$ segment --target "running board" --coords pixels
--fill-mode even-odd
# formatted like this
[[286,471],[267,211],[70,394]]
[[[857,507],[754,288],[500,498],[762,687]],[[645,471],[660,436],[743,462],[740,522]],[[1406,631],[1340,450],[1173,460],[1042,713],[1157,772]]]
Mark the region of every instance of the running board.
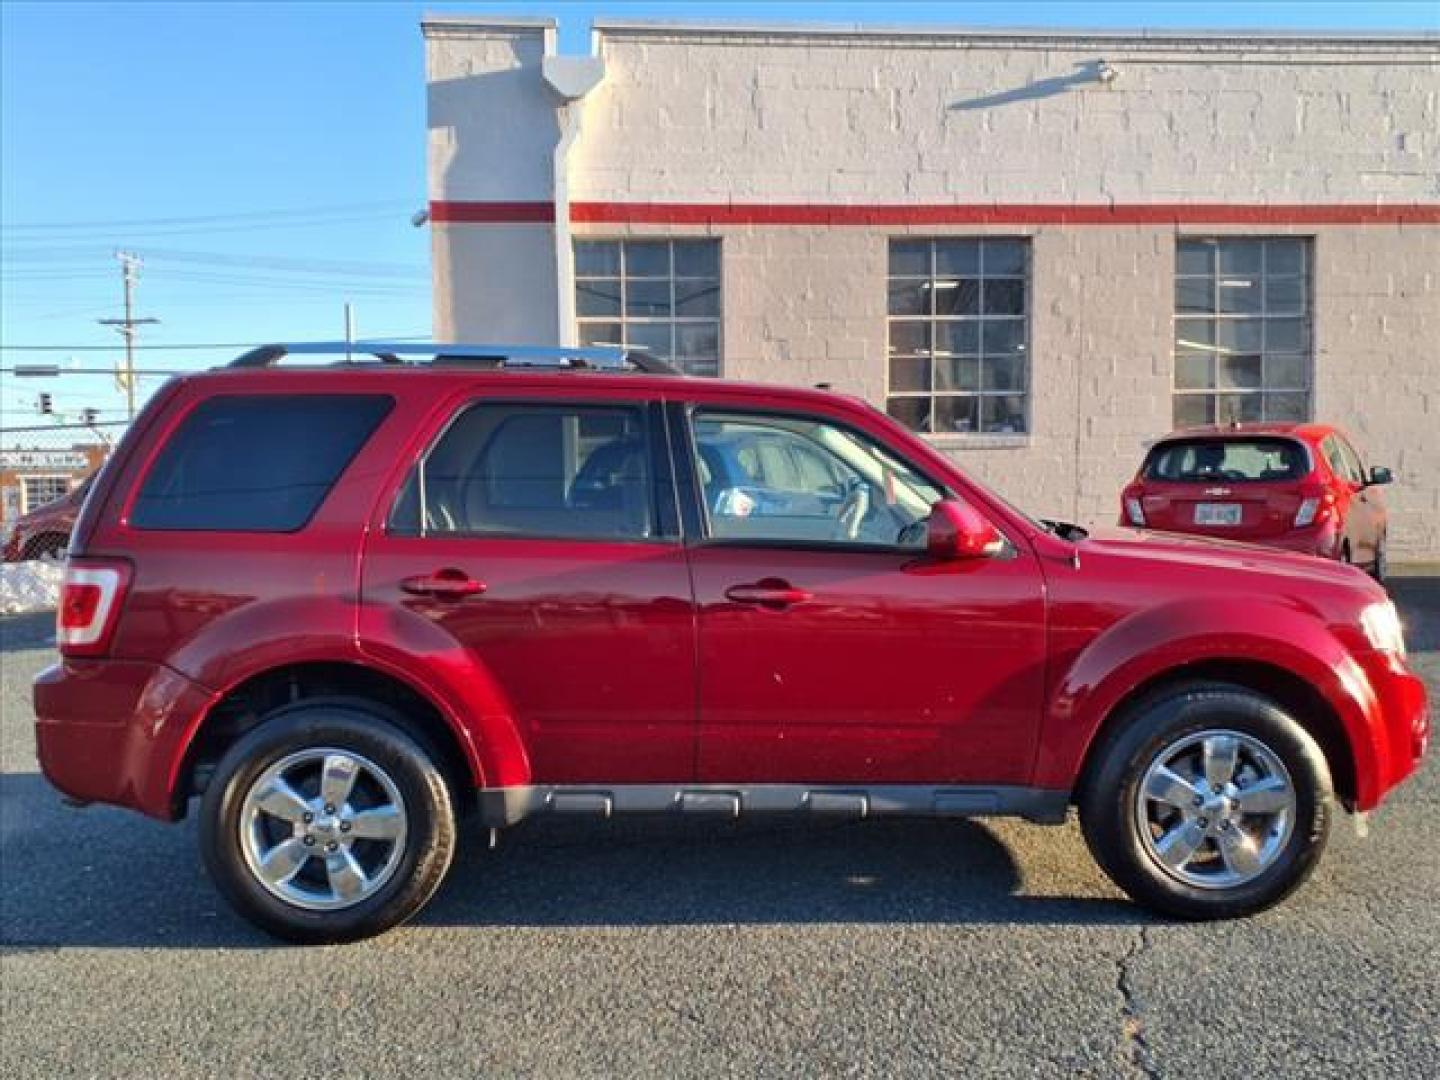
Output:
[[696,785],[638,784],[630,785],[542,785],[479,789],[479,806],[483,824],[491,827],[508,826],[533,816],[548,815],[607,818],[637,814],[664,814],[731,819],[756,815],[804,815],[831,820],[893,816],[934,817],[1015,816],[1037,823],[1060,824],[1065,820],[1070,798],[1069,791],[1010,786],[959,786],[891,785],[880,786],[767,784],[745,785],[705,784]]

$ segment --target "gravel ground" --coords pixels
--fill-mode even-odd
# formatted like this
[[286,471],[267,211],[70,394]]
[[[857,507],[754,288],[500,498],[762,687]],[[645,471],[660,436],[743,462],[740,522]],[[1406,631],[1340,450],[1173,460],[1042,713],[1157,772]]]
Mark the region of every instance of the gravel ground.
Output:
[[[113,809],[65,810],[35,771],[28,682],[53,657],[47,616],[0,618],[0,1069],[7,1077],[421,1074],[483,1076],[871,1075],[1158,1076],[1421,1076],[1440,1072],[1440,848],[1434,841],[1440,782],[1433,764],[1374,816],[1363,841],[1342,819],[1318,875],[1284,907],[1243,923],[1189,927],[1151,919],[1124,902],[1089,861],[1077,830],[1010,823],[877,823],[842,826],[548,823],[523,826],[488,854],[477,836],[421,920],[379,940],[338,948],[275,947],[223,908],[199,868],[193,821],[171,829]],[[1440,696],[1440,569],[1396,582],[1417,663]]]

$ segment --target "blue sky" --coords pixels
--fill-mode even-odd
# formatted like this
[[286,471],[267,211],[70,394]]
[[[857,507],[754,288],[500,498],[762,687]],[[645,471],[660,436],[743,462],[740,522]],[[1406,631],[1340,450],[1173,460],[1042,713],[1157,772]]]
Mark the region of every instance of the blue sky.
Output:
[[[597,14],[635,17],[1112,28],[1440,29],[1440,2],[1174,2],[740,3],[353,3],[293,4],[30,3],[0,2],[0,340],[4,365],[42,361],[87,367],[114,365],[121,351],[81,352],[79,346],[117,346],[118,338],[94,320],[119,314],[120,277],[113,251],[131,249],[143,257],[138,313],[162,320],[142,338],[151,345],[340,337],[344,302],[354,303],[360,336],[423,336],[429,333],[428,233],[408,221],[424,202],[424,81],[419,18],[425,10],[551,14],[562,20],[561,51],[587,51],[589,21]],[[62,416],[93,406],[109,419],[123,416],[123,399],[107,375],[24,380],[0,373],[0,425],[36,423],[35,394],[47,389]],[[235,351],[142,351],[143,366],[202,367]],[[14,348],[36,343],[61,348],[44,354]]]

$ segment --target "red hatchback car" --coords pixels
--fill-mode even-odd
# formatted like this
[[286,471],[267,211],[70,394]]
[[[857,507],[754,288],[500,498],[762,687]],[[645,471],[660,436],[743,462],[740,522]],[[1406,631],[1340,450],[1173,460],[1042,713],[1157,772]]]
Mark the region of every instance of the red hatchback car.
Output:
[[217,886],[248,919],[289,940],[330,942],[377,933],[417,912],[442,882],[464,818],[493,829],[539,814],[792,815],[804,820],[1009,814],[1056,824],[1076,805],[1090,851],[1138,901],[1186,919],[1246,915],[1279,901],[1302,883],[1324,849],[1334,804],[1366,812],[1414,770],[1429,737],[1424,683],[1408,670],[1396,608],[1359,571],[1277,551],[1127,530],[1101,535],[1019,514],[918,438],[864,402],[832,393],[680,377],[655,361],[612,351],[436,346],[428,364],[401,359],[421,347],[369,345],[383,362],[280,365],[287,353],[341,353],[344,346],[265,347],[223,369],[171,381],[147,405],[98,479],[75,530],[57,622],[61,660],[34,684],[39,756],[46,777],[73,801],[106,801],[174,821],[198,798],[201,852]]
[[1385,577],[1388,516],[1381,488],[1393,481],[1389,468],[1368,468],[1342,431],[1329,425],[1270,423],[1184,429],[1164,437],[1152,446],[1132,483],[1122,493],[1121,524],[1267,545],[1364,566],[1379,581]]

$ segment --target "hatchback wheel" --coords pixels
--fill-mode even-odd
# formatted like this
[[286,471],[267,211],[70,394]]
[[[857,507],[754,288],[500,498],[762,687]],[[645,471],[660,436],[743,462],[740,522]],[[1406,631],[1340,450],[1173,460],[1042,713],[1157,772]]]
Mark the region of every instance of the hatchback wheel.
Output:
[[203,799],[201,823],[202,854],[217,886],[240,913],[275,936],[307,944],[351,940],[381,932],[415,914],[438,888],[451,860],[455,843],[455,819],[450,796],[442,772],[414,739],[362,705],[302,704],[279,709],[230,748],[220,763]]
[[1106,739],[1079,799],[1083,831],[1093,854],[1114,881],[1137,901],[1179,918],[1208,919],[1249,915],[1279,902],[1306,879],[1321,855],[1328,835],[1332,790],[1324,756],[1308,733],[1273,701],[1246,689],[1219,684],[1192,685],[1142,704]]

